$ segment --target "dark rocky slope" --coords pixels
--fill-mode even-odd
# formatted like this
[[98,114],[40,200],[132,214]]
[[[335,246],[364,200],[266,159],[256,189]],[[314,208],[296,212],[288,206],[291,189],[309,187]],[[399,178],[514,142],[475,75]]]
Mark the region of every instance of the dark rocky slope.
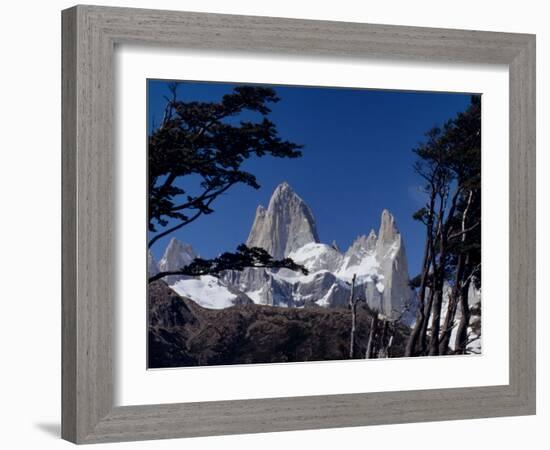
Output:
[[[344,308],[327,309],[322,307],[286,308],[251,304],[235,306],[220,310],[205,309],[188,299],[180,297],[161,280],[149,285],[149,312],[148,367],[153,368],[191,366],[331,360],[343,360],[349,358],[351,315],[349,310]],[[372,312],[362,303],[357,310],[356,354],[358,358],[364,358]],[[400,326],[396,331],[389,356],[402,356],[407,328]]]

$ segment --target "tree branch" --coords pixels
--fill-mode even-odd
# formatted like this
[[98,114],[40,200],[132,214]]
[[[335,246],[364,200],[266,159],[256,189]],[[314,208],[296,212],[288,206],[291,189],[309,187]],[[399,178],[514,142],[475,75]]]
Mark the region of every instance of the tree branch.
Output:
[[459,237],[473,230],[482,224],[481,223],[480,220],[473,225],[467,228],[462,231],[455,233],[449,236],[449,240]]
[[235,184],[235,182],[230,182],[229,185],[216,191],[212,192],[211,193],[212,189],[207,189],[199,196],[192,200],[187,202],[180,205],[177,205],[171,208],[171,211],[178,211],[184,209],[190,208],[202,204],[205,200],[209,200],[220,195],[224,192],[231,186]]
[[241,271],[247,268],[285,268],[291,270],[300,271],[307,276],[308,270],[303,266],[296,263],[290,258],[286,258],[279,260],[275,260],[268,252],[261,248],[257,247],[248,247],[243,244],[237,248],[237,252],[233,253],[226,252],[216,258],[207,260],[199,258],[195,258],[192,263],[178,270],[160,272],[148,278],[149,283],[153,282],[168,276],[178,275],[189,276],[217,275],[224,271],[233,270]]
[[163,237],[175,231],[192,222],[202,215],[208,208],[211,203],[220,195],[232,186],[234,182],[228,184],[225,188],[219,190],[219,194],[214,197],[210,198],[206,204],[203,204],[204,208],[199,209],[193,216],[188,219],[184,220],[177,225],[174,226],[161,232],[149,240],[148,247],[149,249],[156,242]]
[[463,287],[472,280],[475,275],[475,274],[481,267],[481,263],[478,263],[472,270],[468,277],[462,282],[461,287]]

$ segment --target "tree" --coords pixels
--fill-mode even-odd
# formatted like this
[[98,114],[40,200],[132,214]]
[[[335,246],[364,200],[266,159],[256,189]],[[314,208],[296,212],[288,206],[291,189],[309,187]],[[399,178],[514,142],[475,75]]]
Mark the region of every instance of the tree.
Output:
[[[469,319],[468,290],[473,278],[479,283],[480,262],[481,194],[480,184],[481,162],[480,154],[481,142],[481,106],[479,97],[473,96],[467,110],[446,123],[442,129],[434,128],[428,132],[426,142],[413,151],[419,156],[414,168],[426,183],[424,187],[428,198],[427,205],[412,216],[426,226],[426,237],[423,261],[419,284],[419,305],[416,322],[406,348],[406,356],[447,354],[451,333],[454,326],[457,306],[461,306],[463,323],[461,332],[462,340]],[[445,283],[451,286],[446,316],[441,329],[441,316]],[[428,327],[431,320],[431,327],[428,340]]]
[[349,358],[352,359],[354,358],[355,343],[356,327],[356,316],[358,301],[359,303],[360,299],[355,297],[355,290],[356,274],[353,274],[351,285],[351,290],[348,305],[350,309],[351,313],[351,322],[350,339],[350,343]]
[[[280,101],[273,89],[253,86],[238,86],[229,94],[224,95],[220,102],[179,101],[177,95],[178,83],[173,83],[169,85],[171,97],[167,99],[162,124],[150,134],[148,141],[148,227],[151,237],[148,242],[149,248],[162,238],[206,215],[213,213],[214,201],[236,184],[244,184],[258,190],[260,186],[253,174],[243,169],[243,163],[253,157],[263,157],[267,155],[283,158],[295,158],[301,156],[301,145],[280,139],[275,125],[267,118],[270,111],[268,104]],[[177,273],[184,274],[190,271],[219,274],[218,267],[237,270],[248,262],[255,268],[259,262],[264,267],[285,267],[294,270],[303,268],[288,260],[274,260],[259,249],[240,246],[235,254],[227,253],[213,260],[196,260],[196,265],[182,269]],[[245,116],[260,116],[260,121],[245,120]],[[158,274],[153,278],[157,279],[167,275]]]
[[467,111],[459,115],[455,121],[455,125],[450,136],[456,149],[453,161],[453,169],[457,175],[458,181],[463,187],[463,192],[457,210],[457,214],[452,226],[451,247],[452,253],[451,258],[455,268],[455,276],[449,300],[449,308],[440,340],[440,354],[447,353],[451,334],[457,309],[459,306],[462,313],[457,332],[455,346],[455,353],[465,353],[468,339],[467,330],[470,323],[470,306],[468,300],[471,284],[480,289],[481,281],[481,106],[479,97],[473,97],[471,106]]
[[457,333],[457,340],[455,344],[455,353],[466,353],[467,331],[470,320],[470,308],[468,299],[471,283],[479,288],[481,281],[481,108],[480,97],[472,97],[471,105],[466,111],[457,116],[448,132],[448,140],[452,149],[450,167],[454,174],[457,186],[461,187],[455,214],[450,221],[448,234],[449,246],[449,263],[453,270],[449,283],[451,287],[446,317],[439,338],[439,355],[448,353],[451,334],[454,327],[456,311],[459,306],[462,314]]
[[448,175],[444,169],[439,158],[426,157],[431,154],[436,155],[441,154],[440,141],[441,129],[434,128],[427,133],[427,142],[413,151],[420,157],[414,165],[414,170],[425,181],[424,190],[427,194],[429,199],[426,206],[417,211],[412,217],[426,226],[426,234],[423,259],[421,273],[419,277],[419,287],[417,319],[407,344],[405,352],[405,356],[414,356],[419,346],[424,350],[428,319],[431,313],[433,301],[433,286],[430,290],[429,300],[426,304],[426,294],[429,283],[434,281],[430,275],[430,267],[432,267],[435,253],[434,244],[434,228],[436,221],[436,201],[444,195],[445,186]]
[[365,354],[365,359],[371,359],[376,357],[377,349],[377,338],[379,337],[378,330],[377,331],[379,320],[378,315],[379,315],[378,311],[373,311],[372,313],[369,332],[367,344]]

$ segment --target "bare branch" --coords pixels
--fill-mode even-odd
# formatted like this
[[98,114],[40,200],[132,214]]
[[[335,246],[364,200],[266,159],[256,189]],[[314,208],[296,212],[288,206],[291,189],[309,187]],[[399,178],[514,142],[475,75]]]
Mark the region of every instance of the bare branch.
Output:
[[475,229],[481,225],[481,221],[478,221],[473,225],[459,232],[453,234],[448,237],[449,240],[451,240],[462,236]]

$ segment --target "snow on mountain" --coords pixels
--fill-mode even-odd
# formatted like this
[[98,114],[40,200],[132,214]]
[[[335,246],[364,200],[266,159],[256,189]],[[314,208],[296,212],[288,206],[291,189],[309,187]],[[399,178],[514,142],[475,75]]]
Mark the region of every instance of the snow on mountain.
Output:
[[[222,309],[237,304],[241,304],[252,303],[252,301],[244,292],[229,285],[219,278],[207,275],[202,277],[179,276],[169,276],[165,277],[165,281],[179,294],[193,300],[205,308],[216,309]],[[172,271],[180,269],[190,264],[197,256],[191,245],[182,242],[172,237],[165,251],[163,256],[157,264],[154,260],[153,256],[149,253],[148,263],[150,274],[152,274],[151,270],[162,271]]]
[[[177,292],[194,300],[206,308],[224,308],[240,302],[253,302],[259,304],[287,307],[302,307],[313,305],[328,307],[342,307],[347,305],[351,289],[351,280],[356,274],[356,293],[367,301],[369,305],[390,318],[399,315],[415,295],[408,283],[409,276],[404,245],[394,218],[386,209],[382,213],[378,236],[372,229],[368,235],[360,235],[344,254],[335,243],[329,245],[319,242],[315,221],[312,211],[287,183],[283,183],[274,190],[267,209],[259,206],[246,244],[263,248],[276,258],[290,257],[297,263],[305,266],[310,271],[308,275],[286,269],[273,270],[248,268],[242,271],[227,271],[218,278],[208,277],[178,277],[167,280]],[[158,265],[160,270],[174,270],[190,263],[196,256],[191,246],[172,239]]]
[[297,263],[303,265],[311,272],[315,272],[321,270],[327,270],[333,272],[337,271],[341,264],[342,260],[342,256],[340,252],[333,247],[325,244],[311,242],[292,252],[288,256],[291,258]]
[[213,309],[223,309],[234,305],[237,295],[231,292],[226,285],[217,278],[212,276],[203,276],[195,278],[180,280],[170,286],[180,295],[191,299],[203,307]]
[[343,258],[341,265],[337,271],[337,275],[341,278],[350,282],[355,273],[358,283],[373,281],[373,275],[380,276],[379,270],[380,266],[377,256],[376,250],[377,238],[373,229],[368,236],[362,235],[357,238],[346,252]]

